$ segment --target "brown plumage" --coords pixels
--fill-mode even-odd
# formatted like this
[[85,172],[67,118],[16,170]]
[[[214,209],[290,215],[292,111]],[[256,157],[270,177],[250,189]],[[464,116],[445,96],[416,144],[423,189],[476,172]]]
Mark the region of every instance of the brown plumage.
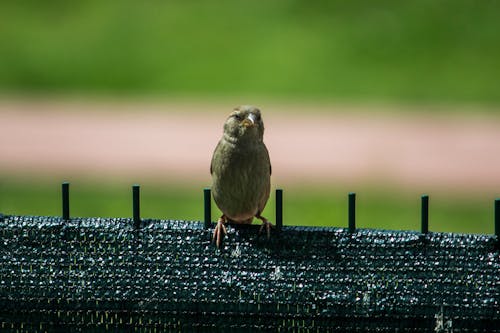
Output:
[[240,106],[233,111],[225,122],[223,134],[213,154],[210,170],[212,177],[212,191],[215,202],[223,214],[219,219],[213,234],[213,238],[219,248],[223,236],[226,232],[225,223],[251,223],[254,217],[261,219],[263,223],[261,230],[265,228],[269,238],[271,224],[265,218],[260,215],[266,205],[270,192],[270,184],[271,166],[268,151],[263,141],[264,126],[259,108],[251,106]]

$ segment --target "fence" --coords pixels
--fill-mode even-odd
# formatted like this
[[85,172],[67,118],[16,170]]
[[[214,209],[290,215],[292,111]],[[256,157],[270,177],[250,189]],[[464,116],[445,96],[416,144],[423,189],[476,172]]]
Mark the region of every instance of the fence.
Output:
[[173,331],[289,331],[300,332],[348,331],[452,332],[469,331],[500,332],[500,256],[498,242],[500,202],[495,200],[495,235],[478,235],[428,232],[428,196],[422,196],[422,232],[355,229],[355,194],[349,194],[349,218],[347,228],[293,227],[282,225],[283,191],[277,190],[277,226],[270,239],[258,233],[258,225],[230,226],[222,248],[218,249],[211,243],[210,190],[204,190],[205,222],[141,219],[139,186],[133,186],[133,218],[71,218],[69,207],[69,183],[63,185],[62,217],[0,215],[0,329],[9,332],[86,332],[117,331],[148,332]]

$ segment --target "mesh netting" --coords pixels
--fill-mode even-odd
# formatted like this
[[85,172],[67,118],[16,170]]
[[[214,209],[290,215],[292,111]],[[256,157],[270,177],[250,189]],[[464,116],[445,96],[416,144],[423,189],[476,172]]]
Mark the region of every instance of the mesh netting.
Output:
[[372,230],[358,230],[354,235],[341,228],[284,227],[280,234],[273,233],[270,240],[258,233],[259,226],[231,226],[220,251],[211,242],[211,230],[205,230],[200,222],[144,220],[139,230],[134,229],[130,219],[78,218],[66,222],[54,217],[5,216],[0,221],[1,248],[0,271],[0,327],[2,331],[21,332],[69,332],[134,331],[141,332],[210,330],[243,331],[291,329],[306,332],[343,331],[393,331],[397,329],[402,332],[500,331],[500,256],[492,236],[437,233],[424,235],[414,232]]

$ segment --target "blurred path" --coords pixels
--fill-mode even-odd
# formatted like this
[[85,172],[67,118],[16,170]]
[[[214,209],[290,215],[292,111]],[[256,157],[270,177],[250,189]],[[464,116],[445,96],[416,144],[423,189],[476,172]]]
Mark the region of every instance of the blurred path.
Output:
[[[325,108],[316,113],[309,107],[307,113],[274,112],[264,107],[263,114],[266,126],[265,141],[269,149],[273,166],[273,179],[276,184],[334,184],[387,183],[423,191],[431,189],[470,191],[486,190],[500,192],[500,118],[493,114],[480,116],[473,113],[454,115],[440,113],[436,115],[413,113],[372,112],[368,110],[325,112]],[[56,175],[70,179],[91,176],[116,178],[121,177],[134,181],[147,179],[161,181],[199,181],[210,184],[209,167],[212,152],[221,134],[222,124],[233,106],[204,108],[202,113],[199,105],[132,105],[54,103],[0,102],[0,177],[17,174],[42,175]]]

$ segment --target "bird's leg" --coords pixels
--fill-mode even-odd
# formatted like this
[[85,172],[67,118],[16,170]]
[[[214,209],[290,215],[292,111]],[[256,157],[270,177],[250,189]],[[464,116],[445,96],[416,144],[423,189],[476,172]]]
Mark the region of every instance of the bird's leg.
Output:
[[271,227],[274,227],[272,223],[271,223],[264,217],[260,215],[260,213],[254,216],[259,219],[263,222],[259,231],[260,234],[262,232],[264,228],[266,229],[267,237],[269,240],[270,236]]
[[212,241],[215,241],[216,243],[217,248],[219,248],[222,240],[222,232],[225,236],[227,233],[226,228],[224,224],[227,222],[227,217],[223,214],[219,219],[213,233],[213,237]]

